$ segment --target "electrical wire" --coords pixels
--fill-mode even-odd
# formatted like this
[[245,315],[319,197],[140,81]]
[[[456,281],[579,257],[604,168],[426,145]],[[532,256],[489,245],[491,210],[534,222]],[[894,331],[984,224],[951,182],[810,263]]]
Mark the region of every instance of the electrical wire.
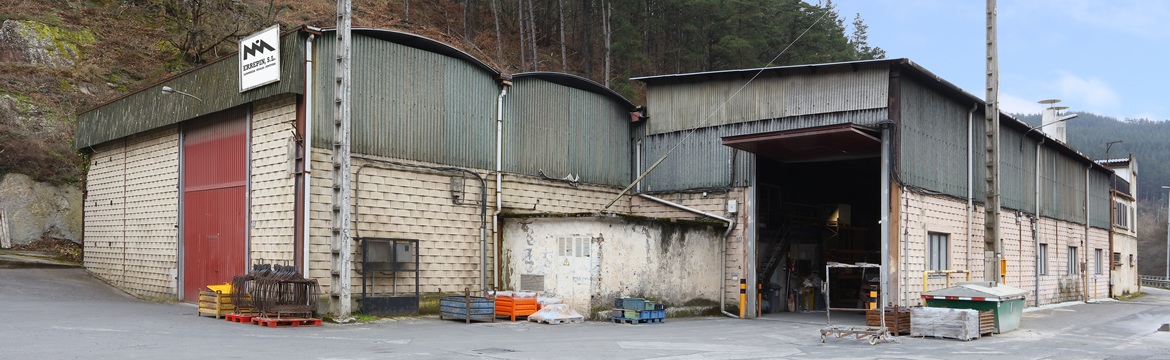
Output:
[[815,21],[763,67],[758,70],[754,75],[707,116],[694,128],[686,130],[686,135],[681,139],[656,162],[636,179],[626,188],[612,201],[599,210],[598,213],[606,211],[610,207],[623,195],[629,191],[633,186],[639,182],[680,146],[688,140],[698,129],[703,127],[714,115],[718,113],[733,99],[773,64],[809,31],[823,20],[823,18],[830,12],[826,11]]

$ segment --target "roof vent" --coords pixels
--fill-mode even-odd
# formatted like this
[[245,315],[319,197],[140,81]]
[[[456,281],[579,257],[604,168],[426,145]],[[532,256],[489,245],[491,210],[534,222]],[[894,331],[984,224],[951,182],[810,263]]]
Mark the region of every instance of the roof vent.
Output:
[[1041,124],[1052,124],[1043,127],[1041,130],[1050,137],[1055,139],[1066,144],[1066,125],[1064,121],[1057,122],[1061,117],[1061,112],[1069,108],[1065,106],[1056,106],[1061,100],[1056,99],[1040,100],[1038,104],[1049,105],[1043,110]]

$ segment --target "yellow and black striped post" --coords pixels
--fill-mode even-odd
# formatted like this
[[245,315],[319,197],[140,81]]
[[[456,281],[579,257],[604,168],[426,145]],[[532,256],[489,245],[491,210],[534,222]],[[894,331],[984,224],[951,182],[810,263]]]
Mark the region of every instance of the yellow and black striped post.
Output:
[[746,279],[740,279],[740,293],[739,310],[739,314],[740,318],[745,318],[746,296]]
[[757,317],[763,316],[762,315],[762,283],[758,285],[757,298]]

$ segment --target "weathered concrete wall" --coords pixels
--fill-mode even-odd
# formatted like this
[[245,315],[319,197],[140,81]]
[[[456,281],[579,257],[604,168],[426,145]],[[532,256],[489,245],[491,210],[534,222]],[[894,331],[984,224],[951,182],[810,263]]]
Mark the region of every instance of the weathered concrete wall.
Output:
[[[1114,252],[1120,253],[1120,261],[1112,266],[1112,276],[1114,283],[1112,296],[1120,296],[1128,294],[1132,294],[1140,291],[1138,273],[1137,237],[1121,234],[1115,234],[1113,240],[1114,248]],[[1108,261],[1112,261],[1112,254],[1109,254]]]
[[[1035,220],[1037,235],[1033,235],[1033,219],[1026,213],[1017,220],[1018,211],[1003,208],[999,219],[1004,253],[1008,267],[1002,282],[1029,291],[1027,304],[1034,307],[1037,297],[1041,305],[1069,301],[1082,300],[1086,295],[1091,299],[1108,297],[1108,269],[1103,267],[1100,275],[1096,273],[1095,250],[1102,249],[1103,253],[1108,253],[1108,230],[1091,227],[1086,234],[1085,225],[1043,217]],[[984,222],[982,206],[975,204],[971,230],[970,259],[967,250],[967,202],[953,197],[907,192],[903,192],[902,197],[900,238],[896,246],[907,250],[896,259],[898,270],[897,276],[907,285],[898,288],[899,304],[920,305],[923,289],[923,272],[927,267],[927,241],[929,233],[949,234],[949,268],[953,270],[971,270],[971,280],[984,280]],[[1047,267],[1039,277],[1039,289],[1037,294],[1036,257],[1037,243],[1047,245]],[[927,278],[925,292],[946,287],[948,275],[932,275]],[[1078,272],[1069,274],[1069,246],[1077,247]],[[953,274],[948,276],[951,285],[967,279],[964,274]]]
[[26,175],[12,173],[4,176],[0,184],[0,223],[0,247],[8,248],[15,244],[25,244],[44,237],[69,240],[80,244],[82,240],[82,195],[80,189],[69,185],[58,186],[34,181]]
[[[727,304],[738,304],[739,294],[739,279],[747,277],[745,239],[747,239],[746,188],[737,187],[724,194],[682,193],[654,194],[654,197],[713,214],[729,218],[734,216],[727,212],[727,200],[736,200],[737,206],[735,227],[725,240],[726,244],[726,276],[724,280],[724,298]],[[703,216],[636,196],[630,198],[630,214],[649,217],[703,220]]]
[[725,229],[698,222],[675,222],[635,217],[583,216],[579,217],[524,217],[508,218],[503,225],[503,258],[507,282],[502,288],[519,290],[522,274],[544,275],[544,296],[559,297],[583,315],[597,309],[612,308],[613,298],[621,296],[643,297],[675,306],[691,303],[716,301],[719,291],[720,240]]

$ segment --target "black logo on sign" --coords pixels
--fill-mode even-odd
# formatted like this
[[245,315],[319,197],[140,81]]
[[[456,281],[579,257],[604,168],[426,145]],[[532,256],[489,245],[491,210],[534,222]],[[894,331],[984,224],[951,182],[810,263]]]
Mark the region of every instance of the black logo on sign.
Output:
[[262,53],[266,50],[270,50],[275,51],[276,49],[271,46],[267,43],[261,40],[255,40],[251,46],[246,46],[242,49],[244,54],[242,59],[247,60],[250,55],[255,56]]

